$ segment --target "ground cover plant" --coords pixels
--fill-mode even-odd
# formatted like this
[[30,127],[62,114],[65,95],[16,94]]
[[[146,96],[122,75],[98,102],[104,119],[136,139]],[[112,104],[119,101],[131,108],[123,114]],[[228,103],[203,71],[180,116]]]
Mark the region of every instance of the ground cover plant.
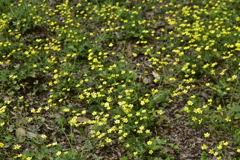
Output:
[[120,1],[112,0],[24,0],[14,1],[0,0],[0,134],[0,159],[7,159],[71,160],[100,159],[146,159],[150,160],[173,159],[194,159],[209,160],[213,159],[236,160],[240,157],[240,103],[239,99],[240,91],[239,75],[240,65],[240,0],[173,0],[169,1],[157,0],[124,0]]

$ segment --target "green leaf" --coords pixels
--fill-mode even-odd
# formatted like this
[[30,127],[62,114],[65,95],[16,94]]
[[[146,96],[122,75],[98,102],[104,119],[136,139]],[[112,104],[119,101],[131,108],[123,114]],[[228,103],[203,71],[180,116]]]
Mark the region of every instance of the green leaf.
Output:
[[239,119],[240,117],[240,113],[236,113],[238,114],[235,114],[235,119]]
[[12,135],[9,135],[5,136],[5,139],[7,142],[12,140],[13,138],[13,136]]
[[204,152],[202,152],[201,156],[201,160],[208,160],[207,154],[204,150]]
[[14,95],[14,93],[16,93],[12,91],[7,94],[10,96]]
[[180,146],[175,145],[174,144],[174,149],[177,150],[181,149],[178,147]]
[[234,112],[240,112],[240,105],[235,105],[237,106],[234,106],[230,109]]
[[69,47],[68,45],[68,48],[73,50],[73,51],[77,52],[77,50],[74,46],[70,45]]
[[125,156],[123,157],[121,157],[120,160],[127,160],[129,159]]

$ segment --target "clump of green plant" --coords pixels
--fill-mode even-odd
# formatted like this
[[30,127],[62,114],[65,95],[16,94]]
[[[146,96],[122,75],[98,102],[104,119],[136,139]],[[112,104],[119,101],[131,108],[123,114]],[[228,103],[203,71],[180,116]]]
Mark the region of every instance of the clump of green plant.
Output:
[[191,125],[197,128],[206,127],[210,130],[203,135],[204,139],[200,151],[199,158],[206,159],[214,157],[218,159],[233,158],[239,157],[240,148],[239,144],[239,86],[238,81],[239,77],[240,63],[238,54],[240,46],[238,25],[240,20],[234,0],[194,2],[174,1],[167,3],[160,0],[124,1],[120,2],[112,1],[85,0],[80,3],[73,1],[20,1],[11,3],[2,2],[10,8],[10,11],[4,10],[0,18],[0,74],[1,78],[0,123],[1,134],[0,139],[0,156],[6,159],[70,159],[112,159],[116,154],[118,159],[175,159],[181,155],[181,148],[176,144],[170,143],[169,136],[165,129],[174,126],[174,117],[171,117],[171,107],[180,101],[184,103],[178,107],[182,114],[187,116]]

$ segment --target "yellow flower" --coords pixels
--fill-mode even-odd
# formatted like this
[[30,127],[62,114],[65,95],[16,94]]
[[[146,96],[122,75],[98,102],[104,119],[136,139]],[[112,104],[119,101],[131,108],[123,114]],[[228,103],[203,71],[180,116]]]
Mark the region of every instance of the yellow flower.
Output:
[[139,152],[137,152],[132,153],[134,154],[135,157],[138,153]]
[[22,154],[18,154],[18,155],[13,157],[14,159],[19,158],[24,156]]
[[69,112],[71,110],[68,108],[64,108],[63,111],[65,112]]
[[84,110],[81,112],[83,115],[86,114],[87,111],[85,110]]
[[115,123],[118,124],[120,123],[120,120],[115,120]]
[[203,105],[203,108],[207,108],[209,106],[207,105]]
[[52,143],[53,146],[56,146],[57,144],[57,142]]
[[216,156],[220,153],[216,152],[215,151],[214,156]]
[[202,112],[201,108],[196,108],[195,107],[194,112],[197,113],[201,114]]
[[0,147],[1,149],[4,145],[4,143],[0,143]]
[[152,144],[152,141],[148,141],[147,144],[150,145]]
[[188,102],[187,100],[188,105],[192,106],[193,104],[193,102],[189,100]]
[[107,138],[105,140],[107,143],[111,143],[113,141],[111,139]]
[[211,103],[212,103],[212,99],[209,99],[208,102]]
[[213,149],[212,148],[209,152],[210,154],[214,154],[215,153]]
[[223,145],[227,146],[228,144],[228,142],[224,142]]
[[157,110],[157,113],[161,115],[164,114],[164,111],[161,110]]
[[196,117],[192,117],[192,120],[195,121],[198,119]]
[[48,137],[45,135],[41,135],[41,138],[46,139]]
[[3,126],[5,123],[6,122],[2,122],[1,124],[0,122],[0,126]]
[[222,109],[220,104],[217,108],[217,110],[221,110]]
[[229,122],[230,121],[232,120],[228,117],[226,117],[225,120]]
[[205,133],[204,134],[205,139],[206,138],[210,136],[211,135],[207,132]]
[[21,146],[19,145],[14,145],[14,149],[16,149],[16,150],[21,148]]
[[63,152],[59,151],[55,154],[58,156],[62,154],[61,153]]
[[236,150],[238,151],[236,152],[240,153],[240,148]]
[[206,144],[203,144],[201,148],[203,149],[201,150],[204,150],[208,148]]
[[222,149],[222,145],[218,145],[220,146],[216,147],[220,150]]
[[150,149],[149,154],[152,154],[153,152],[153,150],[151,150]]
[[146,103],[143,101],[141,101],[140,104],[143,105]]
[[145,133],[150,133],[150,130],[146,130]]
[[139,127],[140,130],[143,130],[144,128],[144,126]]
[[190,111],[188,107],[184,107],[183,110],[184,111],[188,113],[190,112]]

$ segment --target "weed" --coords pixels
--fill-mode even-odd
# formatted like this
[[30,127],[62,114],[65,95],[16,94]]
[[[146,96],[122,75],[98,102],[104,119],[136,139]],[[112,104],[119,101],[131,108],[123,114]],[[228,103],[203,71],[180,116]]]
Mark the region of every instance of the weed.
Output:
[[0,78],[1,99],[0,104],[0,157],[4,159],[101,159],[177,159],[184,156],[184,150],[176,144],[172,143],[169,131],[172,126],[177,127],[174,120],[182,120],[178,117],[186,116],[191,126],[199,129],[208,128],[200,137],[192,137],[201,141],[196,150],[200,150],[196,158],[205,160],[214,157],[218,159],[239,158],[240,147],[239,142],[239,72],[240,68],[239,53],[240,49],[239,32],[239,5],[237,0],[199,1],[173,1],[166,3],[161,0],[121,1],[86,0],[82,1],[39,1],[31,0],[14,2],[3,0],[0,4]]

